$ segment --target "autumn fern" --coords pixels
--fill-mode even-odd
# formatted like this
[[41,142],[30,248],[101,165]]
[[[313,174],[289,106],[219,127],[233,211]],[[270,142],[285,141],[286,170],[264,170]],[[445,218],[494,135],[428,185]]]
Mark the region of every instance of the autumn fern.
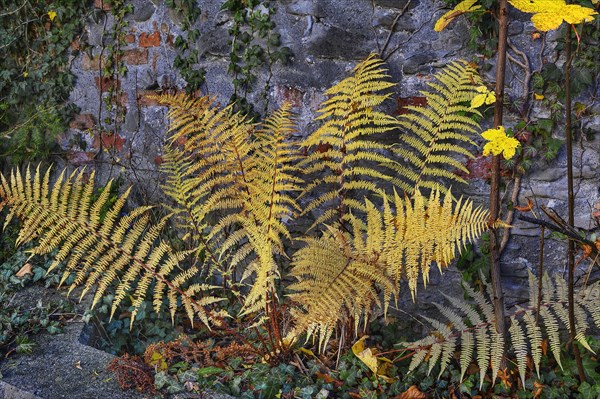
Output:
[[380,135],[395,129],[398,125],[395,118],[376,109],[391,95],[385,91],[395,85],[387,80],[388,76],[381,60],[375,54],[371,54],[367,59],[356,66],[352,75],[325,91],[329,98],[321,106],[317,119],[322,125],[301,143],[309,155],[299,164],[306,174],[313,174],[316,178],[303,190],[303,196],[313,196],[304,209],[304,215],[316,209],[321,209],[312,227],[325,223],[343,219],[350,211],[357,210],[365,211],[364,204],[361,200],[363,196],[382,196],[383,183],[391,181],[391,177],[376,166],[393,163],[390,147],[373,139],[373,135]]
[[94,201],[94,172],[88,177],[82,169],[67,176],[64,170],[50,188],[50,169],[43,174],[38,170],[33,176],[29,168],[23,177],[17,168],[8,178],[1,174],[0,199],[0,208],[9,208],[6,223],[15,216],[21,220],[21,227],[17,240],[17,246],[33,241],[37,244],[29,251],[32,255],[44,255],[56,251],[53,262],[47,271],[57,268],[66,262],[61,280],[61,285],[73,273],[74,279],[69,292],[79,285],[83,287],[81,296],[95,289],[92,308],[105,296],[110,286],[116,285],[111,317],[125,298],[131,298],[132,304],[131,324],[134,320],[152,284],[154,308],[158,313],[166,296],[172,319],[181,304],[192,322],[197,316],[206,326],[210,325],[211,316],[205,307],[221,299],[206,294],[212,287],[194,282],[192,278],[198,273],[195,268],[181,269],[179,265],[185,254],[175,252],[159,237],[168,219],[163,217],[157,224],[151,224],[148,206],[136,208],[122,216],[129,189],[111,205],[109,201],[111,181]]
[[[404,347],[415,352],[408,372],[415,370],[422,362],[429,362],[429,372],[435,367],[436,363],[440,365],[439,377],[451,361],[452,355],[438,356],[439,347],[455,350],[458,339],[460,339],[460,357],[461,381],[471,361],[476,361],[480,371],[480,389],[488,370],[491,370],[491,378],[495,383],[505,348],[503,337],[496,333],[494,316],[490,300],[491,296],[489,285],[484,280],[485,292],[479,292],[463,283],[467,295],[471,301],[444,295],[449,305],[434,304],[444,319],[425,319],[433,329],[431,334],[421,340],[410,343],[403,343]],[[540,303],[538,316],[538,279],[529,272],[529,307],[516,306],[510,318],[510,326],[508,332],[519,375],[524,387],[527,359],[531,358],[536,374],[540,376],[540,364],[543,353],[542,347],[544,339],[548,339],[550,350],[561,369],[560,348],[561,344],[559,330],[562,326],[565,330],[569,324],[567,309],[568,304],[566,282],[558,275],[553,281],[547,274],[543,276],[542,287],[543,296]],[[576,338],[581,345],[593,352],[585,338],[590,321],[600,328],[600,311],[598,305],[600,298],[600,281],[582,289],[576,294]]]
[[[249,293],[245,299],[245,314],[266,307],[266,299],[279,275],[276,257],[285,254],[283,240],[292,239],[285,220],[290,220],[300,210],[291,193],[299,190],[298,169],[295,165],[299,154],[294,143],[289,139],[295,128],[288,103],[259,125],[251,123],[228,107],[221,109],[207,98],[196,100],[179,95],[159,96],[160,103],[169,106],[171,124],[167,166],[162,168],[168,172],[164,191],[174,202],[176,215],[193,236],[200,239],[201,248],[209,249],[207,261],[220,264],[219,271],[230,276],[238,269],[242,269],[242,279],[253,276]],[[211,249],[219,247],[218,254]]]
[[[294,254],[291,273],[298,281],[290,286],[292,300],[300,305],[301,311],[296,313],[296,329],[318,334],[322,347],[338,324],[352,319],[357,330],[360,323],[366,323],[373,306],[383,307],[385,313],[393,296],[397,296],[400,279],[407,278],[413,296],[416,292],[419,275],[427,282],[430,264],[446,265],[460,252],[462,248],[488,228],[489,214],[481,208],[474,208],[471,201],[458,200],[455,204],[450,193],[443,197],[439,191],[434,191],[425,199],[417,190],[413,199],[402,200],[397,193],[392,204],[384,196],[382,211],[369,201],[365,200],[366,222],[351,214],[348,219],[349,228],[329,227],[321,238],[305,238],[306,245]],[[379,289],[384,293],[382,302],[379,297]]]
[[465,61],[457,61],[449,64],[433,76],[434,80],[426,84],[433,90],[421,92],[427,103],[426,107],[412,106],[405,107],[407,112],[398,117],[401,133],[400,142],[395,148],[396,155],[403,161],[389,165],[398,173],[393,182],[400,187],[410,196],[417,189],[442,189],[440,179],[452,182],[466,183],[456,172],[469,173],[461,159],[473,157],[469,147],[474,148],[475,143],[471,137],[479,132],[480,126],[476,119],[481,116],[478,111],[470,108],[470,102],[477,93],[475,88],[482,84],[481,79],[474,68]]

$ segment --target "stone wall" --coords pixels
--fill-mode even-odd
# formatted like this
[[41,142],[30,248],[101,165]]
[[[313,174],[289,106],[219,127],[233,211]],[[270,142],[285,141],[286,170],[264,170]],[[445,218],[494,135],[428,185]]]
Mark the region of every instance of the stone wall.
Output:
[[[422,0],[281,0],[272,3],[278,8],[273,19],[281,36],[282,45],[290,48],[295,56],[289,65],[275,64],[266,98],[260,95],[268,74],[266,68],[258,74],[260,78],[249,98],[261,111],[267,102],[270,109],[290,100],[298,117],[299,132],[304,136],[315,129],[315,112],[324,97],[323,91],[347,75],[357,62],[373,51],[382,53],[388,64],[391,77],[398,85],[388,107],[392,113],[405,104],[421,104],[419,91],[438,69],[456,58],[480,61],[490,66],[485,78],[489,83],[494,80],[493,60],[486,60],[466,49],[468,26],[461,17],[441,34],[433,31],[433,23],[443,12],[439,3]],[[160,162],[161,148],[166,130],[165,110],[149,96],[157,90],[184,90],[186,83],[173,65],[177,51],[173,45],[175,38],[182,33],[177,15],[160,0],[131,0],[135,10],[128,15],[123,60],[129,72],[119,80],[103,79],[100,72],[105,62],[113,20],[111,14],[94,13],[86,28],[86,40],[90,47],[73,58],[72,69],[78,80],[70,98],[81,110],[61,144],[68,151],[70,163],[76,165],[95,163],[105,179],[121,174],[137,185],[140,202],[154,197],[158,193],[156,167]],[[227,74],[229,47],[228,27],[232,23],[228,14],[220,10],[222,0],[198,1],[203,13],[198,24],[201,35],[196,45],[200,53],[198,66],[207,70],[203,93],[215,96],[225,105],[232,92],[231,76]],[[534,269],[538,262],[538,228],[515,220],[513,234],[504,256],[504,272],[509,303],[523,299],[527,269]],[[585,229],[593,226],[592,208],[600,199],[599,136],[595,134],[593,142],[581,137],[576,144],[576,225]],[[562,148],[557,159],[549,163],[541,161],[523,181],[518,200],[522,205],[530,195],[564,215],[566,204],[566,169],[565,152]],[[550,33],[545,41],[535,38],[533,25],[522,15],[514,15],[517,19],[510,24],[511,41],[516,49],[526,54],[530,72],[540,68],[542,62],[560,60],[556,51],[556,35]],[[101,100],[111,86],[120,89],[118,101],[125,111],[123,123],[116,128],[102,121],[109,113]],[[521,82],[525,72],[512,62],[508,70],[508,95],[511,102],[530,95]],[[563,270],[565,244],[549,240],[546,252],[546,265]],[[485,204],[487,186],[480,177],[463,191]],[[587,126],[596,131],[600,130],[600,119],[596,117],[586,121]],[[107,8],[100,0],[95,0],[96,9]],[[543,115],[545,111],[534,107],[532,115]],[[507,126],[516,122],[509,115],[506,119]],[[108,148],[113,157],[98,151]],[[590,93],[598,98],[598,87]],[[511,49],[512,56],[518,59],[518,53]],[[600,105],[596,104],[596,112],[600,113]]]

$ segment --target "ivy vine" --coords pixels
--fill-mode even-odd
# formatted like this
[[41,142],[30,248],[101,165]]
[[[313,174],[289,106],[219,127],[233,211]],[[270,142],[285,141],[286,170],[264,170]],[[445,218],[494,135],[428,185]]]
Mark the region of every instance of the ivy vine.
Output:
[[4,56],[0,58],[0,154],[3,162],[15,164],[42,160],[47,158],[58,151],[56,141],[58,135],[66,130],[68,121],[76,110],[74,106],[66,103],[74,83],[74,77],[69,68],[70,57],[78,53],[83,45],[79,40],[89,9],[88,0],[59,0],[50,3],[44,0],[0,0],[0,50]]
[[[123,59],[124,53],[123,47],[126,45],[125,37],[128,24],[125,18],[129,13],[133,12],[133,4],[126,4],[126,0],[110,0],[111,12],[114,19],[113,27],[110,32],[111,36],[107,46],[102,50],[108,52],[101,72],[102,78],[106,78],[107,95],[103,97],[103,101],[108,113],[106,117],[101,120],[105,128],[111,128],[110,132],[115,140],[120,127],[124,121],[126,111],[122,101],[123,92],[119,83],[122,78],[126,76],[128,70]],[[102,144],[102,140],[98,141]]]
[[233,82],[234,91],[229,102],[234,105],[235,109],[253,119],[257,119],[260,115],[254,110],[254,106],[247,99],[249,92],[257,80],[258,74],[262,66],[267,66],[268,74],[261,95],[264,105],[264,110],[268,109],[268,95],[272,73],[272,67],[276,62],[287,63],[293,55],[289,47],[282,47],[280,34],[275,32],[275,23],[271,20],[276,10],[270,0],[228,0],[220,7],[231,14],[233,23],[228,32],[231,38],[229,42],[231,49],[229,55],[229,65],[228,70],[233,76]]
[[195,0],[167,0],[166,5],[171,9],[178,14],[182,21],[181,26],[183,34],[176,37],[174,41],[174,46],[179,51],[174,61],[174,67],[178,69],[183,79],[187,82],[186,91],[189,95],[199,90],[205,81],[205,75],[206,71],[202,68],[198,68],[197,65],[199,58],[198,50],[194,46],[200,36],[199,30],[195,27],[201,15],[201,9]]

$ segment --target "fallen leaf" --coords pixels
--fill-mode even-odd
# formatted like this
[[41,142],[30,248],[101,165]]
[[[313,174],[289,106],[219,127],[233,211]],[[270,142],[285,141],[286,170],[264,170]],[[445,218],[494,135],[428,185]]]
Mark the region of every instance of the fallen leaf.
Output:
[[74,365],[74,367],[80,370],[82,370],[81,363],[81,361],[77,361]]
[[352,347],[352,351],[363,363],[367,365],[372,372],[377,376],[383,378],[386,382],[391,383],[395,381],[395,380],[387,375],[387,371],[389,370],[391,362],[390,360],[384,357],[377,357],[373,350],[370,348],[365,348],[365,340],[369,336],[362,336]]
[[416,385],[411,385],[406,391],[399,395],[394,398],[395,399],[426,399],[427,395],[423,392],[418,389]]
[[27,275],[28,274],[33,274],[32,269],[32,265],[29,263],[25,263],[16,274],[17,277],[23,277]]
[[535,389],[533,393],[534,393],[534,399],[536,399],[541,395],[542,391],[544,385],[536,380],[535,382],[534,380],[534,387]]
[[545,98],[543,94],[534,93],[533,95],[534,99],[539,101],[544,99]]

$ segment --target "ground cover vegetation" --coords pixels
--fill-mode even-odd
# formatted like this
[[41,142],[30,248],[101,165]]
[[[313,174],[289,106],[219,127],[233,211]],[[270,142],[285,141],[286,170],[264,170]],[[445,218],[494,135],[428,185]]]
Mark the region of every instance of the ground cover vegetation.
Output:
[[[558,72],[567,86],[549,87],[547,72],[535,72],[521,108],[523,121],[514,126],[503,126],[504,66],[507,57],[506,0],[494,7],[464,1],[438,20],[436,30],[442,29],[465,12],[496,26],[496,89],[487,88],[473,64],[459,61],[447,65],[428,84],[427,107],[408,107],[409,112],[395,117],[379,111],[392,86],[383,63],[375,53],[357,65],[352,74],[328,90],[319,110],[319,127],[299,143],[292,140],[296,127],[288,104],[256,123],[257,114],[244,115],[239,100],[222,109],[209,97],[192,98],[182,93],[159,96],[155,99],[169,108],[170,129],[161,167],[166,205],[127,206],[128,189],[120,193],[113,182],[97,189],[93,172],[82,169],[52,177],[52,170],[33,166],[17,168],[0,176],[0,200],[5,228],[13,229],[16,245],[28,245],[29,255],[53,258],[43,269],[82,296],[90,292],[94,308],[111,319],[105,335],[115,348],[136,351],[137,356],[127,354],[110,365],[123,387],[166,392],[217,390],[243,397],[344,398],[507,397],[597,397],[600,392],[600,372],[597,365],[598,342],[588,332],[600,326],[600,287],[596,281],[576,288],[573,279],[575,247],[592,266],[597,260],[600,239],[573,229],[572,192],[568,222],[544,209],[547,219],[538,217],[533,205],[510,204],[503,217],[498,192],[510,182],[516,187],[539,153],[551,159],[560,144],[550,132],[561,121],[559,108],[548,123],[530,118],[529,100],[565,96],[567,153],[571,152],[571,39],[575,30],[582,60],[596,53],[582,42],[596,39],[574,24],[598,21],[592,5],[576,6],[549,0],[534,6],[511,1],[512,6],[534,15],[532,20],[539,31],[558,28],[565,21],[566,70]],[[569,279],[544,273],[543,266],[530,276],[529,303],[505,312],[499,278],[500,256],[514,213],[541,226],[542,248],[545,228],[559,233],[569,241]],[[465,298],[446,296],[447,303],[435,304],[441,317],[424,319],[432,334],[415,341],[396,328],[389,306],[398,301],[402,279],[414,299],[426,287],[432,265],[442,270],[463,253],[459,263],[471,263],[463,285]],[[463,184],[464,160],[472,157],[483,138],[483,154],[491,157],[490,210],[475,205],[470,199],[454,197],[449,186]],[[466,247],[486,233],[489,278]],[[482,133],[487,106],[494,107],[494,126]],[[381,136],[398,135],[397,145],[383,144]],[[161,339],[149,346],[139,339],[146,335]],[[13,332],[11,348],[25,348]],[[125,343],[121,331],[128,330],[133,342]],[[570,336],[566,346],[560,343],[563,332]],[[233,12],[244,5],[226,2]],[[583,117],[586,105],[575,107]],[[248,13],[239,11],[240,24]]]

